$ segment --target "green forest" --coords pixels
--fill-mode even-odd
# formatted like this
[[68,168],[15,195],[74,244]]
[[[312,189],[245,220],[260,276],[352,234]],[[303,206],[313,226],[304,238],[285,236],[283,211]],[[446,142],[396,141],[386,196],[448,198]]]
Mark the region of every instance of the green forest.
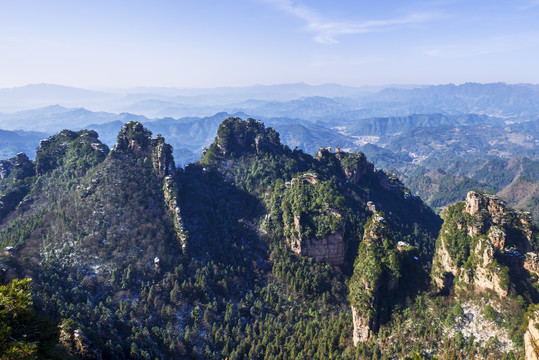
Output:
[[[112,149],[102,143],[97,132],[65,130],[41,142],[33,162],[26,158],[8,159],[13,169],[0,183],[0,248],[6,249],[0,259],[0,359],[429,359],[476,358],[517,359],[524,357],[524,334],[536,298],[522,291],[534,288],[537,278],[532,271],[517,273],[507,261],[503,248],[493,255],[506,266],[515,285],[504,298],[493,292],[455,286],[444,293],[432,284],[431,271],[442,242],[459,268],[474,250],[478,239],[457,231],[441,241],[439,230],[469,226],[479,219],[465,213],[463,202],[439,216],[394,175],[375,168],[363,154],[321,148],[315,157],[281,144],[277,131],[254,119],[225,118],[212,142],[197,163],[175,168],[172,148],[161,135],[154,135],[138,122],[125,123]],[[507,208],[503,223],[508,245],[517,234],[521,240],[529,234],[532,246],[519,245],[520,254],[536,252],[537,230],[533,222],[526,225]],[[464,331],[465,311],[475,307],[496,331],[492,338],[478,339]],[[368,318],[369,336],[354,345],[355,322],[352,309]]]

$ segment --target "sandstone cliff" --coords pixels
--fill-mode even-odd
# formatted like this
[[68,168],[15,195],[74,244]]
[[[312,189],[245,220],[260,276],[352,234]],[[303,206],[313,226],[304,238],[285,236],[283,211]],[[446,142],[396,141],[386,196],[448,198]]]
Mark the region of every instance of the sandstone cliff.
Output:
[[420,264],[415,248],[401,241],[397,243],[392,239],[383,214],[376,212],[366,224],[363,239],[359,247],[358,253],[354,267],[354,272],[350,282],[350,291],[349,300],[351,304],[353,317],[353,340],[355,345],[368,340],[373,333],[377,331],[382,321],[388,318],[393,305],[397,303],[404,292],[401,288],[405,287],[408,280],[407,276],[417,277]]
[[[300,218],[297,216],[294,217],[295,231],[298,236],[292,236],[286,239],[292,251],[299,255],[307,256],[319,261],[325,262],[331,265],[342,265],[344,262],[346,248],[343,236],[344,236],[344,225],[338,231],[321,238],[315,238],[303,239],[301,233]],[[334,216],[339,218],[342,216],[338,213],[334,212],[330,214],[326,216]]]
[[526,360],[539,360],[539,312],[535,311],[530,317],[530,319],[528,322],[528,326],[524,335],[524,344]]
[[536,310],[530,317],[529,321],[527,325],[527,330],[524,336],[525,352],[525,360],[539,360],[539,328],[538,330],[539,322],[539,314]]
[[[448,291],[454,286],[458,289],[470,288],[478,292],[488,290],[492,291],[502,297],[506,297],[513,281],[510,274],[520,274],[523,267],[533,272],[537,271],[535,252],[537,239],[537,233],[528,214],[510,209],[499,197],[472,191],[467,194],[466,201],[451,206],[443,212],[444,223],[437,241],[436,250],[433,262],[432,278],[437,288],[443,291]],[[527,252],[527,260],[523,265],[522,259]]]
[[[335,190],[329,182],[320,182],[317,175],[313,173],[307,173],[286,183],[283,189],[284,225],[285,237],[292,251],[299,255],[311,257],[318,261],[326,262],[331,265],[340,265],[344,264],[346,249],[344,235],[346,223],[342,212],[341,199],[335,194]],[[321,193],[328,196],[322,197]]]

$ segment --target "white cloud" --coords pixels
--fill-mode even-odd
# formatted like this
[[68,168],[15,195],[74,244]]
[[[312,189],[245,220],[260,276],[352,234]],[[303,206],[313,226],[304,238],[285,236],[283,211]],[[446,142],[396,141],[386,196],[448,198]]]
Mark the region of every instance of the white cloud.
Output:
[[307,31],[314,33],[314,40],[320,43],[329,44],[338,43],[337,37],[341,35],[361,34],[380,31],[386,31],[390,28],[397,26],[415,24],[432,20],[435,16],[429,13],[417,13],[402,17],[382,20],[371,20],[360,22],[337,21],[326,19],[313,9],[293,0],[264,0],[278,8],[278,9],[305,21],[307,23],[306,28]]

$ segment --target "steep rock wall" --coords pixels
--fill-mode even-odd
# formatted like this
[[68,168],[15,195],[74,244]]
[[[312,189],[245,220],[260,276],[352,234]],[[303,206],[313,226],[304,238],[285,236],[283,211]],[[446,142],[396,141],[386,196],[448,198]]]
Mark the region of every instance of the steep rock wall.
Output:
[[530,318],[524,338],[525,348],[525,360],[539,360],[539,329],[536,327],[539,323],[539,313],[535,312]]
[[[479,292],[489,290],[494,291],[499,297],[506,297],[511,285],[510,272],[519,274],[521,266],[532,272],[537,272],[537,263],[534,249],[537,233],[527,213],[516,211],[507,207],[503,201],[495,196],[473,191],[468,193],[465,202],[453,205],[443,212],[444,223],[437,242],[435,254],[433,261],[432,279],[435,285],[442,291],[446,291],[454,285],[458,288],[470,287]],[[528,252],[524,264],[520,261],[504,261],[512,256],[522,257]]]
[[359,246],[358,253],[354,266],[354,272],[350,282],[350,291],[349,300],[351,304],[353,319],[353,337],[354,345],[368,340],[378,329],[383,318],[387,318],[395,299],[398,298],[398,291],[407,280],[406,275],[418,276],[410,267],[405,268],[405,264],[419,264],[416,249],[403,242],[395,243],[388,234],[386,219],[379,213],[375,213],[365,226],[363,240]]

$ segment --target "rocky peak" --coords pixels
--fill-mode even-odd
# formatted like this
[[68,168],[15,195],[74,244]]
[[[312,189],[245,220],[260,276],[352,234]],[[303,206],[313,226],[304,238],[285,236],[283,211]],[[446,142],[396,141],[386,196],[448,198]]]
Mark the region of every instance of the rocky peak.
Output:
[[[535,264],[536,255],[534,250],[537,242],[537,229],[528,221],[527,214],[510,209],[499,197],[473,191],[467,194],[466,201],[452,205],[443,213],[444,223],[437,242],[433,264],[432,278],[441,290],[446,290],[453,286],[453,278],[456,289],[471,288],[477,291],[492,290],[501,297],[506,297],[512,283],[518,283],[518,279],[511,279],[509,274],[515,275],[525,273],[524,269],[533,273],[537,270]],[[520,261],[526,253],[526,262]]]
[[152,132],[147,129],[139,122],[132,121],[125,124],[121,129],[118,135],[116,145],[115,143],[114,151],[128,150],[135,154],[138,157],[150,157],[152,152]]
[[382,241],[386,238],[386,234],[387,228],[386,221],[384,217],[381,213],[377,212],[373,214],[373,215],[369,223],[367,223],[365,227],[365,231],[363,241],[371,242],[372,241]]
[[47,139],[41,140],[36,153],[36,175],[41,176],[53,170],[64,163],[64,157],[69,156],[76,158],[80,158],[84,157],[91,158],[90,162],[99,161],[104,159],[109,150],[108,147],[99,141],[97,132],[90,130],[83,130],[76,132],[69,130],[64,130],[52,136]]
[[502,200],[495,196],[470,190],[467,195],[465,202],[466,205],[465,210],[469,215],[475,216],[482,213],[486,215],[490,221],[491,221],[495,224],[501,224],[504,219],[504,215],[507,211],[507,206]]
[[0,180],[7,179],[13,170],[18,170],[30,167],[33,167],[32,163],[29,159],[27,155],[23,153],[19,153],[15,156],[7,160],[0,160]]
[[340,161],[347,180],[353,184],[358,184],[361,178],[365,176],[370,173],[374,173],[374,164],[368,161],[366,157],[363,153],[359,152],[355,153],[344,153],[339,151],[335,153],[337,157]]
[[210,160],[215,157],[222,158],[234,158],[249,153],[274,152],[278,152],[282,150],[282,146],[280,142],[279,135],[272,127],[266,128],[262,122],[250,118],[245,121],[240,118],[235,117],[231,117],[224,120],[219,127],[214,143],[203,153],[203,158]]
[[388,316],[390,299],[396,298],[402,281],[407,282],[407,276],[417,276],[416,272],[419,265],[416,249],[403,242],[394,243],[389,234],[383,213],[375,212],[365,225],[363,240],[360,244],[354,267],[354,272],[350,282],[350,291],[349,300],[352,306],[353,318],[353,340],[355,345],[367,341],[378,328],[383,318]]
[[15,157],[11,159],[12,162],[14,166],[14,168],[20,168],[22,167],[30,161],[27,155],[23,153],[18,153]]
[[158,135],[153,141],[154,146],[153,151],[153,161],[154,167],[157,171],[160,176],[167,176],[174,173],[175,169],[175,165],[174,160],[172,153],[172,146],[166,143],[163,137]]
[[[474,191],[470,191],[467,195],[465,202],[465,212],[473,217],[476,221],[468,225],[468,232],[470,236],[483,234],[487,234],[491,240],[493,246],[499,250],[503,250],[506,245],[506,241],[510,241],[510,245],[519,247],[524,252],[531,250],[533,246],[532,242],[533,232],[532,228],[533,224],[529,213],[514,210],[508,207],[504,201],[496,196]],[[507,239],[506,229],[517,228],[518,232],[521,236],[515,236],[511,239]]]
[[172,146],[166,143],[164,138],[159,135],[152,139],[152,133],[139,122],[132,121],[125,124],[118,135],[114,150],[116,152],[129,152],[133,154],[138,158],[151,158],[153,163],[154,167],[160,176],[166,176],[174,172],[175,166],[172,151]]

